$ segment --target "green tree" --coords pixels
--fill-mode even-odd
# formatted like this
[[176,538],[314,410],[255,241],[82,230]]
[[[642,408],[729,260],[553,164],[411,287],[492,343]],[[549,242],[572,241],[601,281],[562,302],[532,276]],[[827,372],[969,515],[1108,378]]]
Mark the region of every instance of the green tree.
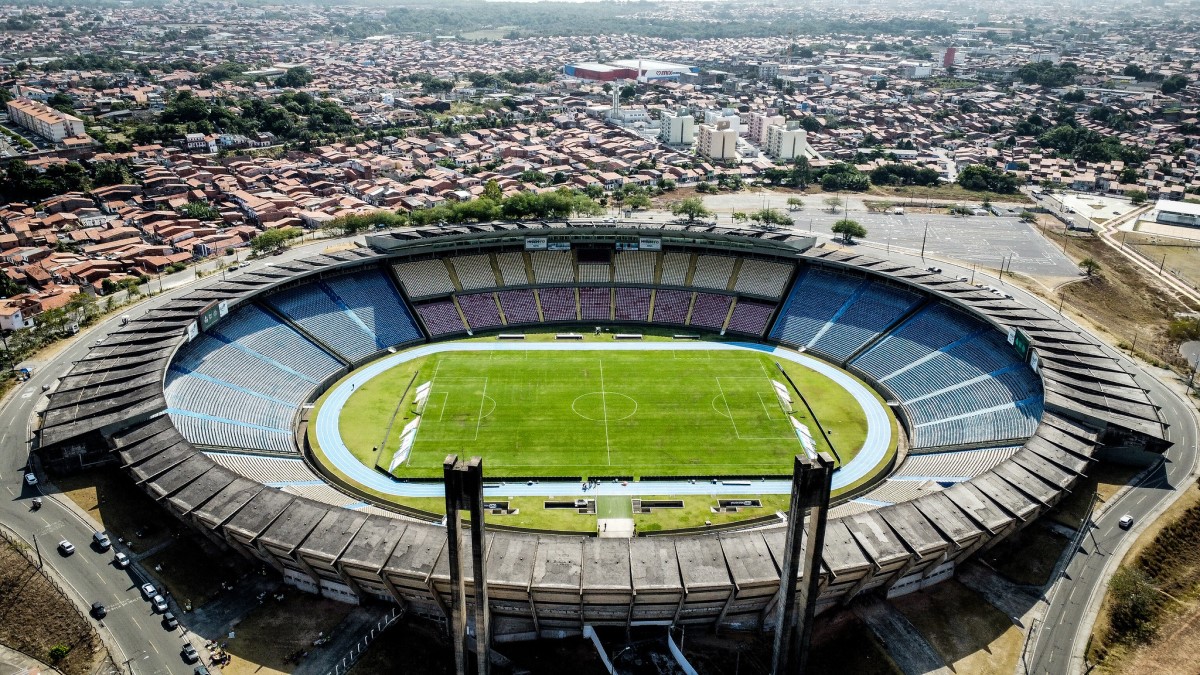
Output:
[[788,210],[791,211],[802,210],[804,206],[804,203],[802,199],[795,197],[788,197],[787,202]]
[[502,200],[503,196],[502,190],[495,179],[489,179],[484,187],[483,197],[492,201],[498,203]]
[[676,216],[686,216],[688,222],[693,222],[699,218],[704,218],[710,216],[711,212],[706,208],[702,200],[697,197],[688,197],[672,204],[671,209],[672,214]]
[[1186,88],[1190,82],[1184,75],[1176,74],[1165,79],[1161,85],[1161,89],[1164,94],[1174,94]]
[[191,218],[202,220],[219,220],[221,216],[219,210],[207,203],[198,201],[191,201],[179,208],[181,214]]
[[853,243],[853,238],[857,237],[861,238],[867,236],[867,230],[855,220],[844,218],[835,222],[830,230],[835,234],[841,235],[843,244],[849,244]]
[[268,230],[254,237],[250,242],[252,250],[256,253],[284,248],[288,242],[303,235],[299,228],[289,227],[284,228]]
[[1143,204],[1147,201],[1148,197],[1147,193],[1143,190],[1131,190],[1126,193],[1132,204],[1137,205]]
[[1087,257],[1080,261],[1079,265],[1080,269],[1084,272],[1087,277],[1093,277],[1100,271],[1101,267],[1100,263],[1093,258]]
[[650,197],[643,193],[637,193],[627,196],[624,200],[624,205],[629,208],[635,210],[640,210],[649,209],[652,204]]
[[842,207],[842,200],[837,197],[828,197],[823,200],[830,213],[836,213],[838,209]]
[[304,66],[295,66],[287,70],[285,74],[276,79],[275,83],[277,87],[298,89],[308,85],[313,81],[313,77],[309,71]]

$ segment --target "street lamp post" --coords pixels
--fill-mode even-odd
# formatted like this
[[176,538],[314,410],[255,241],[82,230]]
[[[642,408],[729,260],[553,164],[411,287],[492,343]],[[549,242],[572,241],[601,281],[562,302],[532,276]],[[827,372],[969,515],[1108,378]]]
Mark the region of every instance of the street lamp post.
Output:
[[925,254],[925,250],[927,238],[928,230],[928,222],[927,219],[924,223],[924,231],[921,248],[921,252],[920,256],[922,260],[924,260]]

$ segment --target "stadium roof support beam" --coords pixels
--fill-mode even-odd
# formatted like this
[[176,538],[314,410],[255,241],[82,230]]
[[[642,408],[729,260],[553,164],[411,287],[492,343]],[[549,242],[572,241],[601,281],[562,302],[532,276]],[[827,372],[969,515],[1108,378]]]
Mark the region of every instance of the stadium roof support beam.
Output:
[[[491,638],[485,551],[487,541],[484,528],[482,458],[474,457],[464,463],[455,455],[448,455],[444,462],[445,498],[447,513],[447,550],[449,567],[451,596],[449,625],[457,675],[489,675]],[[471,566],[474,606],[471,613],[474,619],[475,668],[470,667],[467,654],[470,650],[467,626],[468,616],[465,561],[463,556],[463,509],[470,514],[471,546]]]
[[771,675],[799,675],[806,672],[820,583],[820,570],[829,506],[834,461],[824,452],[812,458],[799,455],[795,456],[791,498],[788,515],[786,544],[780,578],[775,639]]

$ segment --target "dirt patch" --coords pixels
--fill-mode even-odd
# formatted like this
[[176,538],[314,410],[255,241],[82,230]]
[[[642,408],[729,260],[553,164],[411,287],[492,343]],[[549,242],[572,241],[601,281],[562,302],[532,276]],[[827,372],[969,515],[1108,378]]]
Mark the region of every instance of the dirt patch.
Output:
[[1081,525],[1091,503],[1093,495],[1098,496],[1097,508],[1113,496],[1135,476],[1142,471],[1143,467],[1116,464],[1111,462],[1098,462],[1088,468],[1088,474],[1073,487],[1070,494],[1055,507],[1050,515],[1054,521],[1075,530]]
[[292,591],[286,591],[286,598],[281,602],[268,602],[250,613],[233,627],[234,638],[221,640],[227,652],[233,656],[232,663],[221,668],[224,675],[269,675],[290,673],[295,670],[296,656],[299,652],[313,649],[313,643],[323,631],[327,636],[355,608],[351,605]]
[[1194,288],[1200,287],[1200,242],[1178,239],[1157,235],[1134,232],[1121,234],[1121,239],[1129,246],[1140,253],[1153,263],[1189,284]]
[[[109,655],[88,619],[80,614],[73,604],[16,549],[4,539],[0,539],[0,643],[55,666],[67,675],[84,675],[97,670],[102,662],[109,660]],[[64,657],[56,660],[50,655],[55,646],[70,648]],[[110,661],[109,668],[115,670]]]
[[[353,675],[389,675],[402,671],[408,675],[443,675],[453,668],[452,655],[443,633],[431,623],[421,620],[411,620],[406,618],[392,624],[373,642],[349,673]],[[498,646],[499,652],[507,654],[508,650],[503,646]]]
[[867,193],[874,196],[885,196],[905,205],[910,203],[915,206],[926,200],[947,200],[958,201],[964,204],[979,204],[985,201],[996,203],[1032,203],[1031,199],[1023,193],[1004,194],[981,191],[969,191],[956,184],[943,184],[935,186],[910,186],[902,187],[872,186]]
[[950,580],[928,589],[892,600],[892,604],[907,617],[951,668],[955,672],[979,675],[995,673],[1011,674],[1015,670],[1022,646],[1023,637],[1021,632],[1005,614],[988,603],[984,598],[955,580]]
[[58,478],[53,482],[55,487],[98,522],[111,536],[124,538],[135,552],[145,551],[168,541],[179,527],[178,521],[133,483],[129,477],[114,466]]
[[183,605],[202,606],[220,592],[222,580],[231,584],[237,579],[244,575],[250,566],[242,557],[219,551],[209,550],[207,542],[193,533],[185,530],[166,546],[139,561],[144,569],[161,588],[166,588],[174,599]]
[[1067,538],[1036,524],[1009,537],[983,555],[983,560],[1006,578],[1017,584],[1042,588],[1047,583],[1064,549],[1069,543]]
[[[1091,257],[1100,264],[1098,275],[1061,286],[1050,302],[1056,302],[1065,296],[1064,310],[1075,316],[1090,330],[1109,337],[1110,342],[1128,349],[1136,341],[1138,353],[1167,362],[1182,361],[1166,332],[1169,323],[1176,313],[1195,309],[1172,293],[1161,288],[1133,263],[1091,234],[1066,234],[1066,254],[1076,261]],[[1065,227],[1043,227],[1051,241],[1062,245]]]

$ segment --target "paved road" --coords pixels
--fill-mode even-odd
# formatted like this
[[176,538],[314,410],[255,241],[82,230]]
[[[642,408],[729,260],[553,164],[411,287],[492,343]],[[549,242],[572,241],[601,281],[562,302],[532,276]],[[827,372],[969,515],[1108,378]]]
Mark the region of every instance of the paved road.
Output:
[[[32,488],[24,484],[22,468],[28,463],[31,421],[36,406],[42,399],[42,388],[69,371],[71,362],[83,357],[96,340],[119,327],[119,316],[109,319],[80,334],[70,345],[64,347],[45,365],[35,370],[30,380],[14,390],[0,409],[0,420],[5,425],[0,434],[0,498],[0,521],[31,543],[36,537],[44,562],[74,593],[77,604],[86,611],[92,602],[102,601],[110,611],[101,624],[101,632],[119,665],[129,659],[127,670],[138,675],[192,673],[192,666],[185,664],[180,655],[184,634],[165,630],[138,589],[142,581],[135,569],[120,570],[111,565],[112,553],[98,553],[90,548],[93,527],[68,507],[65,497],[46,494],[41,510],[31,511],[31,499],[41,493],[42,486]],[[196,286],[195,272],[189,271],[163,278],[165,292],[122,312],[136,318]],[[256,269],[274,262],[310,256],[320,252],[321,244],[293,249],[282,255],[244,264],[242,269]],[[72,557],[62,557],[53,549],[62,538],[73,542],[78,550]]]

